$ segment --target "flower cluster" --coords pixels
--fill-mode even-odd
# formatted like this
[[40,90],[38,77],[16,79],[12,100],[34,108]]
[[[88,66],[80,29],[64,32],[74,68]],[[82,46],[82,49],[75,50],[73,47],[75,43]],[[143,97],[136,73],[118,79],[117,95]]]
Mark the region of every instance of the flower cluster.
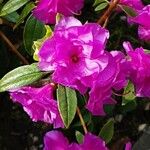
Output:
[[[46,134],[44,138],[44,146],[45,144],[44,150],[61,150],[59,149],[64,150],[93,150],[91,149],[98,150],[108,150],[106,146],[105,147],[105,142],[103,140],[96,136],[91,134],[92,133],[87,133],[84,137],[83,143],[81,144],[73,143],[69,144],[69,142],[67,138],[65,137],[64,136],[61,132],[57,131],[51,131],[47,133]],[[52,147],[54,148],[51,148]]]
[[115,102],[111,97],[112,88],[121,89],[126,83],[125,75],[121,73],[125,65],[124,61],[125,57],[121,52],[116,51],[109,53],[105,50],[105,45],[109,36],[109,32],[105,29],[95,23],[87,23],[83,25],[76,19],[72,17],[63,18],[56,26],[52,37],[45,41],[42,46],[39,52],[39,68],[45,71],[49,71],[53,70],[54,72],[52,77],[54,82],[79,90],[83,95],[89,88],[91,89],[89,103],[88,101],[87,108],[95,115],[104,115],[103,108],[103,104],[111,104]]
[[136,95],[139,97],[150,97],[150,86],[149,88],[150,82],[150,72],[149,68],[150,64],[150,54],[146,53],[142,47],[138,48],[137,48],[134,50],[129,42],[124,42],[124,47],[128,55],[129,71],[130,75],[129,76],[130,80],[132,81],[136,88]]
[[[89,99],[88,100],[85,107],[94,115],[106,115],[103,106],[106,104],[115,104],[116,102],[113,97],[112,99],[113,91],[117,92],[124,88],[129,80],[134,84],[135,88],[136,96],[141,97],[150,97],[150,72],[149,68],[150,64],[150,54],[146,53],[142,47],[138,48],[134,50],[129,42],[124,42],[123,46],[126,51],[126,54],[115,50],[108,52],[106,46],[107,41],[109,38],[109,31],[96,23],[88,23],[82,24],[79,20],[69,16],[79,12],[83,6],[83,0],[69,1],[71,0],[40,0],[37,6],[34,10],[33,13],[35,17],[47,24],[56,22],[56,17],[57,13],[64,15],[57,23],[54,29],[53,35],[44,41],[38,53],[39,62],[38,65],[41,71],[48,71],[52,72],[51,78],[54,83],[69,87],[79,91],[82,94],[88,94]],[[26,86],[19,89],[11,90],[10,94],[14,102],[19,102],[33,121],[43,121],[54,125],[54,128],[64,127],[62,120],[59,113],[57,102],[54,97],[54,88],[49,84],[39,87]],[[51,131],[46,134],[44,140],[45,145],[44,150],[48,150],[52,149],[56,150],[60,149],[65,150],[89,150],[96,149],[105,150],[109,149],[105,146],[105,142],[101,139],[90,133],[85,134],[84,139],[82,144],[72,143],[70,144],[66,137],[59,131]],[[141,39],[148,41],[150,41],[150,5],[144,7],[141,1],[129,0],[121,0],[119,4],[133,7],[137,14],[137,16],[130,18],[130,21],[138,24],[139,26],[138,32]],[[126,149],[131,149],[131,144],[126,145]]]

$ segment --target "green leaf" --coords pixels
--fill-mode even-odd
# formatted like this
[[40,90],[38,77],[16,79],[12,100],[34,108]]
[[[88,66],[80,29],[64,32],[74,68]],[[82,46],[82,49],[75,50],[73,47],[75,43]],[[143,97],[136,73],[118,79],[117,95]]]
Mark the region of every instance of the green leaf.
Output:
[[128,16],[133,17],[137,16],[137,13],[132,9],[133,8],[125,5],[119,5],[119,6]]
[[135,100],[136,96],[135,95],[134,85],[130,82],[128,82],[128,84],[125,89],[123,95],[122,99],[123,97],[122,101],[122,105],[125,105],[130,102],[134,100]]
[[42,72],[38,69],[37,64],[34,63],[34,64],[22,66],[15,69],[6,74],[0,81],[0,92],[8,91],[14,89],[18,88],[22,86],[28,85],[40,79],[45,73]]
[[75,90],[71,89],[70,88],[59,85],[58,84],[57,94],[58,106],[61,117],[66,128],[68,128],[71,123],[73,120],[75,116],[77,107],[77,99]]
[[20,24],[23,22],[26,17],[31,11],[35,6],[33,2],[31,2],[27,4],[22,11],[20,16],[17,21],[15,27],[14,25],[14,29]]
[[26,51],[31,55],[33,55],[34,51],[32,47],[34,41],[35,41],[42,38],[46,33],[46,30],[44,24],[39,21],[33,17],[31,16],[30,16],[27,21],[25,25],[23,36],[23,40],[25,47]]
[[79,144],[83,143],[83,139],[84,137],[82,133],[78,131],[75,132],[76,139]]
[[34,51],[33,58],[34,60],[38,61],[39,60],[38,55],[38,53],[44,41],[48,38],[52,36],[52,32],[53,33],[51,28],[49,27],[51,26],[45,25],[46,32],[45,36],[40,39],[39,39],[36,41],[34,41],[32,47]]
[[1,10],[0,15],[0,16],[4,16],[13,12],[17,10],[29,1],[30,0],[9,0],[3,7]]
[[113,136],[114,132],[114,123],[115,123],[114,119],[109,119],[111,120],[107,120],[109,121],[104,125],[99,134],[100,137],[104,140],[105,140],[106,143],[109,143],[111,140]]
[[19,18],[19,14],[17,12],[13,12],[3,17],[4,18],[11,22],[16,23],[18,18]]
[[95,9],[95,11],[99,11],[102,10],[108,6],[108,3],[106,2],[102,3],[100,3]]
[[106,3],[110,3],[106,0],[95,0],[93,6],[95,6],[101,3],[108,2]]
[[119,108],[121,113],[125,113],[135,110],[137,106],[137,104],[136,100],[131,100],[133,101],[130,101],[124,105],[123,106],[119,106],[121,107]]

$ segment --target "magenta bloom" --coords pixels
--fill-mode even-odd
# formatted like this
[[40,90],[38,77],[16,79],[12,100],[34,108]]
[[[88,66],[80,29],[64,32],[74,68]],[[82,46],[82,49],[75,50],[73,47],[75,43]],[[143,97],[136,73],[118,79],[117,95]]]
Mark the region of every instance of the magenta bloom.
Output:
[[149,53],[145,53],[143,48],[137,48],[134,50],[129,42],[124,42],[124,47],[127,52],[129,58],[128,61],[130,65],[130,69],[129,67],[130,72],[130,76],[129,76],[131,81],[132,81],[135,86],[136,90],[136,95],[140,97],[150,97],[150,68],[149,70],[150,62],[150,55]]
[[91,134],[92,133],[87,133],[84,138],[84,140],[82,144],[72,143],[70,144],[67,138],[65,137],[64,136],[61,132],[57,131],[51,131],[47,133],[46,134],[44,138],[44,150],[108,150],[106,146],[105,147],[105,142],[103,140],[96,136]]
[[83,25],[76,19],[72,17],[67,18],[63,18],[56,27],[54,32],[53,37],[44,42],[39,52],[39,67],[45,71],[54,70],[53,79],[56,83],[59,83],[65,86],[68,86],[76,89],[83,93],[86,91],[87,87],[90,87],[93,81],[98,74],[100,70],[104,67],[103,59],[98,59],[103,56],[104,52],[105,44],[109,36],[109,32],[95,23],[88,23]]
[[103,109],[103,105],[108,104],[114,104],[116,103],[114,99],[111,97],[112,93],[112,89],[120,90],[122,88],[126,85],[126,66],[125,57],[122,52],[112,51],[110,55],[108,52],[107,57],[107,64],[104,69],[100,72],[99,73],[98,77],[93,84],[93,87],[91,88],[89,100],[87,106],[86,106],[89,111],[94,115],[105,115],[105,113]]
[[150,20],[149,22],[150,16],[150,5],[145,6],[139,13],[138,16],[137,15],[134,19],[134,23],[135,22],[144,27],[150,28]]
[[127,142],[129,143],[126,143],[125,148],[125,150],[132,150],[132,146],[131,142]]
[[139,12],[137,16],[133,18],[133,22],[137,23],[138,24],[139,24],[138,32],[140,39],[147,41],[150,41],[150,20],[149,22],[150,18],[150,5],[145,6],[140,12]]
[[139,26],[138,30],[138,34],[140,38],[141,39],[145,41],[150,42],[150,28],[146,28],[146,27]]
[[53,88],[50,86],[52,85],[46,85],[40,88],[27,87],[23,87],[20,89],[14,90],[10,92],[10,95],[13,101],[16,102],[20,103],[23,107],[23,108],[27,113],[33,121],[43,121],[47,123],[53,124],[55,128],[62,127],[63,127],[63,124],[58,111],[57,102],[54,100],[53,95]]
[[51,24],[55,24],[56,20],[56,16],[58,12],[59,13],[65,16],[71,16],[71,15],[79,13],[79,12],[83,6],[84,0],[77,0],[73,1],[69,0],[39,0],[39,2],[37,6],[33,11],[33,15],[38,19],[43,22],[47,24],[49,23]]
[[141,0],[120,0],[120,4],[128,6],[135,10],[135,11],[140,10],[144,7],[144,6]]

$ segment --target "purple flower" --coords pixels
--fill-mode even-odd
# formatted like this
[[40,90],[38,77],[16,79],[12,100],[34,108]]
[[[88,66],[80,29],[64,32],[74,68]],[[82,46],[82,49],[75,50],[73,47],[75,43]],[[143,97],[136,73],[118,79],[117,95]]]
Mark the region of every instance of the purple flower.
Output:
[[135,11],[140,10],[144,7],[144,6],[141,0],[120,0],[120,4],[128,6],[135,10]]
[[132,81],[135,86],[136,91],[136,95],[140,97],[150,97],[150,68],[149,70],[150,62],[150,55],[149,53],[145,53],[143,48],[137,48],[134,50],[129,42],[124,42],[123,45],[125,49],[127,52],[128,56],[128,60],[130,67],[129,69],[130,71],[129,77],[131,81]]
[[141,39],[145,41],[150,42],[150,28],[146,28],[146,27],[139,26],[138,30],[138,34],[140,38]]
[[39,2],[37,6],[33,11],[33,15],[38,19],[47,24],[49,23],[51,24],[55,24],[56,20],[56,16],[58,12],[59,13],[65,16],[70,16],[74,14],[79,13],[79,12],[83,6],[84,0],[77,0],[73,1],[69,0],[39,0]]
[[108,52],[107,57],[107,64],[104,69],[100,72],[99,73],[98,77],[93,84],[93,87],[91,88],[89,100],[86,107],[94,115],[105,115],[105,113],[103,109],[103,105],[108,104],[115,104],[115,100],[112,98],[111,97],[112,93],[112,89],[114,89],[119,90],[125,86],[127,82],[126,79],[126,66],[125,57],[122,52],[112,51],[110,55]]
[[139,24],[138,32],[140,39],[150,42],[150,20],[149,22],[150,18],[150,5],[145,6],[141,11],[140,10],[137,16],[132,19],[132,21],[138,24]]
[[43,70],[47,71],[54,70],[53,77],[54,81],[65,86],[68,86],[76,89],[83,93],[86,91],[87,87],[90,87],[94,79],[98,74],[100,70],[102,70],[105,65],[103,62],[103,57],[105,45],[109,35],[108,31],[101,27],[95,23],[88,23],[83,25],[76,19],[72,17],[63,18],[56,27],[54,32],[53,37],[45,41],[39,52],[39,67]]
[[127,142],[129,143],[126,143],[125,150],[132,150],[132,146],[131,142]]
[[107,150],[107,146],[106,148],[105,143],[103,140],[96,136],[91,134],[92,133],[87,133],[84,138],[84,140],[82,144],[72,143],[70,144],[66,137],[64,137],[64,136],[61,132],[57,131],[51,131],[47,133],[46,134],[44,138],[44,150],[94,150],[92,149],[97,150]]
[[150,20],[149,22],[150,16],[150,5],[148,5],[144,7],[134,19],[134,22],[139,24],[140,25],[144,27],[150,28]]
[[57,102],[54,100],[53,95],[53,89],[51,85],[46,85],[40,88],[34,88],[29,86],[27,87],[23,87],[19,89],[11,91],[10,90],[10,95],[13,101],[15,102],[19,102],[23,107],[23,108],[27,113],[33,121],[43,121],[47,123],[53,124],[55,128],[62,127],[63,127],[63,124],[58,111]]

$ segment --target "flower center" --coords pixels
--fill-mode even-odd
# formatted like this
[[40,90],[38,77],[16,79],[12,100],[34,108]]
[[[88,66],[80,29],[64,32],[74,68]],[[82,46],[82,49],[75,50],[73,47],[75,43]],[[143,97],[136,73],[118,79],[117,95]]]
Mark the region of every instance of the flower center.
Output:
[[72,62],[77,63],[79,61],[79,57],[76,55],[72,55],[71,58]]

